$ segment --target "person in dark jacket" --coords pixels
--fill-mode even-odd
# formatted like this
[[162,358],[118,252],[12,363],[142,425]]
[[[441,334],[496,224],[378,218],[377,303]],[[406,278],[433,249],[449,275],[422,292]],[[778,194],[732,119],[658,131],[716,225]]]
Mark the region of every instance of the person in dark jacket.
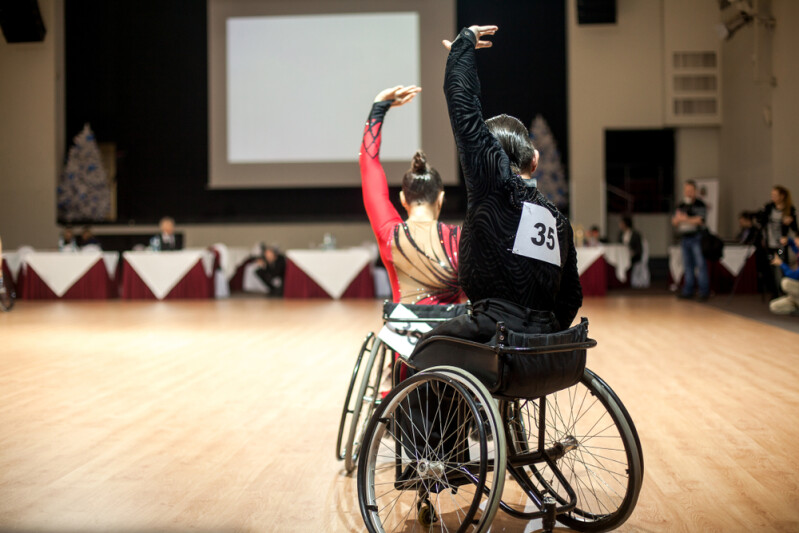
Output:
[[684,201],[679,204],[672,219],[672,224],[679,233],[685,274],[685,282],[679,297],[692,299],[698,277],[699,300],[707,300],[709,296],[709,277],[707,265],[702,250],[702,235],[705,225],[705,220],[707,209],[703,201],[697,197],[697,188],[695,180],[687,180],[684,185]]
[[450,50],[446,66],[444,91],[467,190],[467,209],[459,247],[459,283],[473,305],[473,312],[449,321],[428,333],[455,336],[481,342],[491,342],[499,320],[511,330],[528,333],[549,333],[569,328],[583,301],[571,225],[566,217],[540,193],[531,177],[537,165],[538,155],[527,130],[518,119],[503,114],[483,121],[475,49],[489,47],[491,43],[480,39],[496,32],[497,26],[472,26],[462,30],[453,42],[443,41]]
[[159,222],[159,233],[153,236],[150,240],[150,247],[156,251],[173,251],[182,249],[182,243],[179,242],[175,233],[175,221],[170,217],[163,217]]
[[640,232],[634,229],[632,218],[629,216],[623,216],[619,223],[620,232],[618,242],[625,244],[630,249],[631,259],[631,264],[634,265],[642,260],[643,254],[643,242]]
[[269,290],[266,296],[277,297],[282,297],[284,288],[284,281],[286,266],[286,258],[276,247],[268,246],[262,246],[263,251],[262,256],[256,259],[258,266],[254,273],[262,280]]
[[783,186],[778,185],[771,188],[771,201],[764,206],[756,215],[757,221],[762,229],[763,237],[763,254],[766,258],[759,261],[760,269],[759,274],[763,281],[765,289],[775,298],[781,295],[780,281],[783,275],[779,268],[774,268],[768,264],[776,255],[784,260],[787,256],[788,248],[782,243],[792,230],[794,235],[799,234],[799,229],[797,225],[796,210],[792,202],[790,191]]

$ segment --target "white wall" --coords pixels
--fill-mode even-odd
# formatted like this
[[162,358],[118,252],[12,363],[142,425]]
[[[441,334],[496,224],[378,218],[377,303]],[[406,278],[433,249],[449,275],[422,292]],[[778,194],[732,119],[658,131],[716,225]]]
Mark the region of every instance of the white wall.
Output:
[[55,185],[62,155],[60,147],[59,105],[62,100],[61,80],[57,66],[61,51],[63,8],[62,0],[40,0],[39,5],[47,32],[44,42],[8,44],[0,37],[0,137],[0,232],[6,249],[14,248],[24,243],[43,246],[53,242],[56,234]]
[[772,47],[773,51],[773,67],[776,83],[772,90],[771,114],[773,119],[772,132],[772,184],[781,184],[791,189],[795,204],[799,201],[799,127],[799,59],[799,3],[795,0],[772,0],[772,12],[777,22],[773,35]]
[[596,224],[605,227],[605,189],[604,130],[615,128],[663,128],[663,80],[662,53],[663,43],[662,0],[617,0],[617,25],[577,25],[576,0],[567,0],[567,35],[570,197],[572,222],[587,227]]

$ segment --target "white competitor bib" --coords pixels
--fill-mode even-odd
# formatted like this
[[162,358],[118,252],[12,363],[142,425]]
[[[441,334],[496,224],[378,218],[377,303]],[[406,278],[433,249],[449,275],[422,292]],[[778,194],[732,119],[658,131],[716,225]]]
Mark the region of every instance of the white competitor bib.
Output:
[[556,220],[552,213],[544,207],[540,205],[524,202],[522,212],[512,252],[516,254],[550,263],[561,267],[561,258],[557,230]]

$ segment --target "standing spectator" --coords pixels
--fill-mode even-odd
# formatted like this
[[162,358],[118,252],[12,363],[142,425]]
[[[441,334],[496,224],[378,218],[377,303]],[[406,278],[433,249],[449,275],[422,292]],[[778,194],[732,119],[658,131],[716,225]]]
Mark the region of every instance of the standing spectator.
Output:
[[679,297],[686,299],[692,298],[697,284],[697,271],[698,279],[699,299],[703,301],[709,298],[709,279],[707,265],[702,252],[702,232],[704,227],[707,208],[703,201],[697,197],[696,182],[692,180],[687,180],[684,185],[684,198],[677,208],[672,218],[672,224],[676,229],[680,237],[685,277],[685,282]]
[[152,237],[150,241],[151,248],[155,251],[169,251],[180,250],[182,247],[177,242],[175,234],[175,221],[170,217],[165,217],[160,220],[159,225],[160,233]]
[[267,296],[276,297],[281,297],[283,294],[284,283],[283,285],[286,267],[286,258],[276,247],[266,246],[262,246],[263,251],[262,256],[256,260],[258,267],[255,272],[268,288]]
[[[767,203],[757,214],[757,218],[764,231],[765,253],[771,262],[775,256],[782,256],[783,261],[787,259],[787,248],[779,242],[783,237],[787,237],[792,230],[794,235],[799,234],[799,227],[797,227],[796,210],[792,203],[790,192],[783,186],[777,185],[771,189],[771,202]],[[782,270],[763,265],[767,270],[761,273],[767,291],[775,297],[780,296],[780,280],[782,276]]]
[[[785,294],[785,296],[774,299],[769,304],[770,311],[775,314],[794,314],[799,312],[799,266],[792,268],[778,256],[775,256],[771,264],[780,269],[783,275],[781,282],[781,287]],[[792,249],[795,254],[799,254],[799,249],[792,238],[783,238],[788,246]]]
[[644,240],[639,231],[634,229],[632,218],[629,216],[623,216],[619,223],[620,232],[619,237],[619,241],[629,248],[631,256],[631,285],[635,288],[645,288],[649,287],[650,281],[650,275],[648,267],[648,254],[645,250]]

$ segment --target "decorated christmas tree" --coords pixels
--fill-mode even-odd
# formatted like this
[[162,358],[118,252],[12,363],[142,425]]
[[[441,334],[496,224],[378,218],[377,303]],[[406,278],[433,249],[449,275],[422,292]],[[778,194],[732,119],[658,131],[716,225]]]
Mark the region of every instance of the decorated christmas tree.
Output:
[[539,161],[538,166],[532,177],[537,180],[537,186],[544,195],[560,209],[565,208],[568,202],[568,190],[560,154],[555,140],[545,119],[539,114],[534,119],[530,131],[534,144],[539,153]]
[[110,214],[111,206],[110,190],[105,171],[102,164],[100,151],[90,125],[86,124],[81,132],[73,138],[73,145],[69,151],[66,163],[58,185],[57,196],[59,219],[67,221],[98,221],[107,220]]

